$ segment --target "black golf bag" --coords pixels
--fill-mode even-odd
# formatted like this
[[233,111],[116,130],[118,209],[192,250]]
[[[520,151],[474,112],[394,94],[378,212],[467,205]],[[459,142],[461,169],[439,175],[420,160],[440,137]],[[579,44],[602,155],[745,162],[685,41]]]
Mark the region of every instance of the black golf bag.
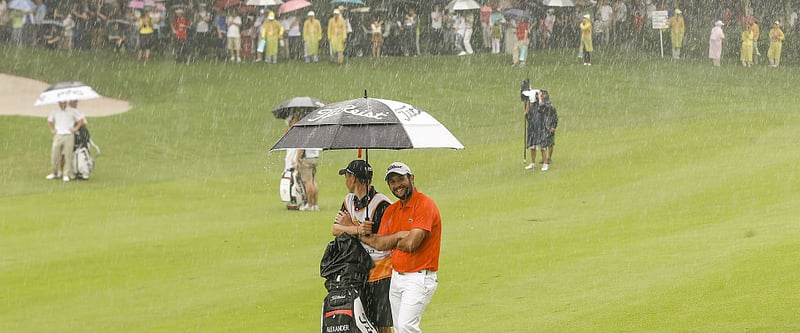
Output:
[[300,206],[304,205],[307,201],[304,183],[301,178],[299,173],[300,172],[293,168],[284,171],[281,179],[279,188],[281,200],[284,202],[289,210],[298,210]]
[[94,158],[92,157],[90,147],[94,147],[98,156],[100,153],[100,148],[94,143],[86,126],[81,126],[75,134],[73,163],[72,168],[74,171],[77,179],[88,180],[94,169]]
[[377,333],[377,330],[368,319],[359,295],[367,280],[369,272],[374,266],[372,259],[356,237],[343,232],[328,244],[320,264],[320,275],[326,279],[325,284],[328,293],[323,302],[321,318],[321,333]]

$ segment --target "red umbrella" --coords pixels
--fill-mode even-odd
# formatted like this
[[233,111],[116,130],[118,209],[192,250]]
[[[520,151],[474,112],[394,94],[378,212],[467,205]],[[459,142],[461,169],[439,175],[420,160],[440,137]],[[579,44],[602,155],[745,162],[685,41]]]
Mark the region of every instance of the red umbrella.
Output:
[[311,2],[304,0],[290,0],[279,6],[278,12],[279,14],[283,14],[289,12],[298,10],[312,5]]
[[230,7],[236,6],[242,2],[242,0],[219,0],[212,6],[215,8],[222,9],[226,9]]

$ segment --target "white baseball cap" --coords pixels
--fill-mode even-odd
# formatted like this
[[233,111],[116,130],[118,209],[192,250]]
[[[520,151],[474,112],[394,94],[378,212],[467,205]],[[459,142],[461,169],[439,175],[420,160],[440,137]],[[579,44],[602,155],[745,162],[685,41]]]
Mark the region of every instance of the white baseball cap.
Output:
[[413,174],[410,168],[405,164],[401,162],[392,162],[387,168],[386,173],[385,180],[388,181],[390,174],[407,175],[413,175]]

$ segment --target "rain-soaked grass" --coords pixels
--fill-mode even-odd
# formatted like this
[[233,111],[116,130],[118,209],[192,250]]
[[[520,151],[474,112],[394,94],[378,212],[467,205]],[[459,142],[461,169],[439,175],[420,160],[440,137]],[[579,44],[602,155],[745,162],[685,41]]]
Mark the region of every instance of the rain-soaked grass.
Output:
[[[336,171],[356,155],[351,151],[326,152],[318,171],[322,212],[287,212],[277,195],[284,154],[266,152],[285,130],[284,122],[273,118],[270,109],[285,98],[308,95],[331,101],[369,96],[401,100],[422,107],[450,128],[465,146],[466,150],[370,151],[368,156],[377,170],[395,160],[407,161],[415,171],[417,186],[436,200],[445,220],[439,288],[421,323],[426,332],[787,332],[800,330],[796,290],[800,189],[796,84],[798,68],[740,68],[730,58],[722,68],[712,68],[708,59],[689,59],[676,63],[653,54],[598,51],[592,68],[582,66],[573,49],[536,53],[526,69],[512,68],[504,56],[349,59],[346,65],[285,63],[276,66],[203,62],[181,67],[163,56],[145,66],[129,57],[102,53],[67,54],[4,48],[0,47],[0,72],[51,82],[76,79],[94,86],[101,94],[131,101],[135,108],[125,114],[91,119],[90,130],[103,149],[92,181],[67,183],[46,181],[50,140],[42,118],[6,116],[0,124],[0,162],[0,332],[308,332],[318,330],[320,305],[325,292],[317,265],[330,236],[330,224],[346,188]],[[528,76],[536,87],[549,89],[561,118],[553,166],[549,172],[523,170],[523,128],[518,86]]]

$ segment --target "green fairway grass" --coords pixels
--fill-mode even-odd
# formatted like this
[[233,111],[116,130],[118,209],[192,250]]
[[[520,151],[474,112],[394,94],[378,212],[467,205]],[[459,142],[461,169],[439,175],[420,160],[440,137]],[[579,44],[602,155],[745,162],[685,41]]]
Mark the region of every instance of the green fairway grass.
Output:
[[[417,187],[436,201],[444,219],[439,287],[421,323],[425,332],[800,332],[800,296],[797,292],[800,215],[800,115],[796,104],[798,68],[740,67],[732,57],[719,69],[705,59],[668,60],[657,55],[600,50],[593,55],[594,66],[585,68],[573,49],[536,52],[526,68],[512,68],[506,55],[349,59],[340,67],[329,63],[233,64],[204,61],[185,66],[164,55],[145,65],[128,55],[97,52],[66,53],[0,46],[0,72],[52,83],[69,80],[86,82],[104,96],[128,100],[134,108],[124,114],[91,118],[89,129],[101,149],[91,181],[47,181],[51,138],[44,118],[0,116],[0,332],[318,332],[324,288],[318,265],[331,235],[331,223],[347,190],[337,171],[357,156],[355,151],[325,151],[318,169],[321,212],[287,211],[277,194],[285,152],[267,152],[287,127],[270,112],[281,100],[306,95],[332,102],[364,96],[400,100],[424,109],[450,129],[466,150],[369,150],[369,160],[376,170],[376,189],[388,193],[381,171],[392,161],[406,161],[414,172]],[[523,170],[523,119],[518,86],[528,76],[535,88],[549,89],[560,118],[553,163],[548,172]]]

